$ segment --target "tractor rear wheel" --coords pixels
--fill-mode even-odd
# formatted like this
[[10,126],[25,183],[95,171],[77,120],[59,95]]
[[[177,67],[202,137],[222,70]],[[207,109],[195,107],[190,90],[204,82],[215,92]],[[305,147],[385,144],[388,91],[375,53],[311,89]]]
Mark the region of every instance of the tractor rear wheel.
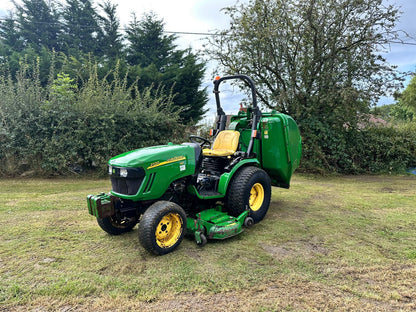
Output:
[[233,179],[230,184],[227,196],[227,207],[230,214],[236,217],[243,213],[246,209],[250,210],[249,215],[253,220],[256,223],[262,220],[268,211],[271,197],[271,182],[269,177],[265,171],[257,167],[249,166],[250,167],[245,167],[240,170]]
[[137,224],[138,220],[138,218],[136,217],[132,217],[120,219],[115,214],[114,216],[102,218],[97,218],[97,222],[100,227],[106,232],[113,235],[119,235],[129,231],[133,229],[133,227]]
[[158,201],[149,207],[142,216],[140,223],[138,234],[141,245],[147,250],[157,255],[161,255],[166,254],[174,250],[182,241],[186,228],[186,215],[184,210],[178,205],[172,202],[166,201]]

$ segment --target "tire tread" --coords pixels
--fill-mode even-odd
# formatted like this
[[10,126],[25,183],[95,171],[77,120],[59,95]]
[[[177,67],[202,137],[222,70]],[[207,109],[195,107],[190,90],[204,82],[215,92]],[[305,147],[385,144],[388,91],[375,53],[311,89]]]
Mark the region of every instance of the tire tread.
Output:
[[125,227],[123,228],[114,227],[112,224],[110,217],[105,217],[107,218],[97,218],[97,222],[101,229],[108,233],[109,234],[114,235],[118,235],[131,231],[137,223],[137,219],[136,221],[131,223]]
[[[160,255],[168,253],[172,251],[179,245],[183,238],[184,234],[186,230],[186,217],[185,213],[182,208],[178,205],[172,202],[164,201],[158,201],[149,207],[144,214],[141,219],[138,234],[140,244],[147,250],[153,254]],[[172,211],[174,208],[181,216],[183,220],[183,230],[181,236],[178,241],[175,245],[168,248],[161,248],[156,244],[155,239],[155,228],[159,222],[162,216]]]
[[243,167],[236,175],[231,182],[229,187],[229,191],[227,195],[227,207],[230,214],[236,217],[245,211],[247,205],[246,201],[247,191],[247,186],[252,178],[257,175],[258,176],[265,179],[266,185],[263,185],[265,193],[265,198],[262,207],[260,211],[252,212],[250,214],[254,221],[256,223],[262,220],[267,212],[270,203],[271,195],[271,186],[270,179],[265,171],[260,168],[252,166]]

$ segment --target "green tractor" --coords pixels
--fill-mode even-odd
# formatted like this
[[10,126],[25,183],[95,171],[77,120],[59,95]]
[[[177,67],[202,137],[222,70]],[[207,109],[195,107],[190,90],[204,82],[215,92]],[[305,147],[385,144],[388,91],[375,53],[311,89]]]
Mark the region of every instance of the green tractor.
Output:
[[[263,219],[269,207],[271,196],[271,186],[289,188],[291,176],[299,164],[301,155],[301,139],[298,127],[291,117],[277,112],[261,113],[257,104],[254,82],[244,74],[219,78],[214,81],[214,91],[217,108],[216,128],[213,132],[214,140],[212,146],[208,139],[193,135],[189,136],[190,142],[181,144],[169,143],[165,145],[142,148],[119,155],[109,160],[108,167],[112,188],[111,192],[87,196],[89,213],[97,218],[99,226],[109,234],[116,235],[129,231],[139,222],[138,236],[141,245],[147,250],[157,255],[165,254],[174,250],[181,242],[185,234],[191,234],[199,246],[206,245],[208,239],[223,239],[234,236],[242,232],[244,227],[249,227]],[[232,117],[226,130],[227,118],[220,104],[219,87],[222,81],[241,78],[251,89],[252,107],[241,108],[238,114]]]

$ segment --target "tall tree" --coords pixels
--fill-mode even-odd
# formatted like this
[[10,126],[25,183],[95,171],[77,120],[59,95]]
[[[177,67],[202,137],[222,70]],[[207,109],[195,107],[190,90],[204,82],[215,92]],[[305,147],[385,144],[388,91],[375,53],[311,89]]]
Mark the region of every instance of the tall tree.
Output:
[[122,52],[122,35],[120,32],[120,23],[118,18],[116,14],[117,9],[117,5],[110,3],[112,2],[108,0],[103,3],[99,4],[99,6],[103,11],[104,15],[99,15],[99,22],[101,29],[100,38],[99,38],[102,54],[109,60],[113,63],[121,56]]
[[406,120],[414,120],[416,116],[416,75],[415,73],[404,91],[400,93],[395,94],[397,102],[393,110],[393,114],[397,117]]
[[395,25],[399,17],[397,9],[381,0],[251,0],[246,4],[239,4],[225,9],[231,20],[229,28],[211,39],[208,52],[211,57],[218,61],[225,74],[246,73],[255,80],[260,100],[265,106],[293,116],[300,126],[303,139],[303,164],[308,168],[334,170],[342,170],[353,167],[349,146],[360,145],[356,131],[358,121],[381,96],[392,92],[396,89],[399,76],[395,67],[387,63],[380,53],[384,46],[388,46],[389,41],[396,36]]
[[398,10],[392,6],[386,6],[382,0],[252,0],[248,3],[226,8],[226,12],[231,18],[230,28],[210,40],[209,54],[218,61],[225,72],[230,74],[245,73],[256,79],[260,99],[267,106],[292,115],[301,121],[314,116],[322,122],[340,127],[346,122],[353,120],[359,112],[365,111],[383,95],[394,90],[398,77],[394,66],[389,65],[380,54],[380,50],[395,34],[394,27],[398,17]]
[[66,0],[66,4],[62,13],[64,24],[62,39],[65,45],[64,51],[68,54],[73,55],[79,55],[79,53],[93,53],[100,56],[102,53],[99,46],[98,38],[101,30],[98,24],[98,15],[90,0]]
[[15,16],[12,11],[9,11],[7,16],[2,20],[0,22],[0,37],[2,44],[6,45],[10,50],[17,51],[21,51],[23,47],[23,41],[21,36],[19,32],[18,25],[15,19]]
[[159,20],[153,11],[144,15],[142,19],[138,20],[135,14],[132,15],[133,20],[129,24],[126,30],[126,37],[129,42],[129,45],[127,49],[127,60],[130,65],[140,65],[144,67],[154,64],[158,70],[162,70],[165,65],[169,63],[176,47],[173,42],[177,39],[174,34],[168,35],[164,35],[164,24],[163,20]]
[[193,123],[199,121],[206,112],[204,107],[207,102],[207,97],[206,90],[201,88],[203,76],[205,71],[205,63],[200,60],[198,56],[194,54],[189,50],[184,50],[178,49],[174,42],[176,39],[176,35],[166,35],[164,29],[164,24],[163,20],[159,20],[154,13],[147,13],[139,21],[134,14],[132,22],[130,22],[126,31],[126,38],[129,43],[126,52],[127,63],[134,67],[130,74],[135,77],[139,77],[139,85],[142,88],[154,84],[164,87],[165,92],[174,92],[174,104],[181,109],[181,117],[183,122],[188,123]]
[[58,37],[61,31],[61,25],[59,21],[59,13],[55,1],[51,0],[48,3],[43,0],[21,0],[22,4],[20,5],[15,1],[13,1],[16,10],[19,29],[18,33],[23,40],[26,46],[30,45],[39,51],[44,46],[52,50],[52,49],[59,50]]

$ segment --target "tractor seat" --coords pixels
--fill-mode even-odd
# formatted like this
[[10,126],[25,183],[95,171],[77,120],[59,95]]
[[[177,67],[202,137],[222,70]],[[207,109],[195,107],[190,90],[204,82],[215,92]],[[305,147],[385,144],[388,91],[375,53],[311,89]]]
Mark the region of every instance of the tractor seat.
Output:
[[214,142],[212,149],[203,149],[203,156],[214,156],[221,157],[233,155],[236,151],[238,147],[239,142],[240,132],[232,130],[224,130],[219,132]]

